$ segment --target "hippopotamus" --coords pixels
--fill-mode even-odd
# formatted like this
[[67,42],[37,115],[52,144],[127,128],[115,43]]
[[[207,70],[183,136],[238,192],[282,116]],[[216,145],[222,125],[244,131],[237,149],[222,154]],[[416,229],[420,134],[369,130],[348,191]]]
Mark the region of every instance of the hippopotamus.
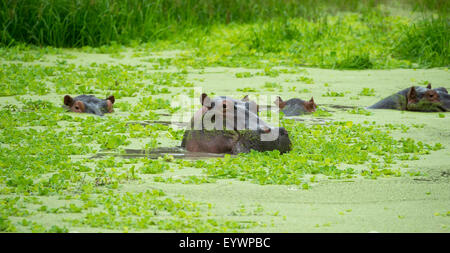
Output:
[[450,110],[450,96],[446,88],[442,87],[432,89],[431,84],[428,84],[427,87],[413,86],[409,88],[404,89],[384,99],[367,108],[370,109],[385,109],[406,110],[410,111],[431,112],[444,112]]
[[114,96],[110,96],[105,99],[100,99],[92,95],[81,95],[74,98],[67,94],[64,98],[64,105],[68,107],[72,112],[83,113],[90,113],[101,116],[105,113],[109,113],[113,112],[113,105],[115,101]]
[[[252,116],[259,114],[259,105],[255,102],[249,99],[247,94],[243,99],[239,100],[226,96],[220,96],[215,98],[211,100],[204,92],[200,99],[202,105],[201,109],[197,111],[191,119],[191,127],[194,128],[194,124],[197,124],[196,128],[201,130],[202,126],[197,125],[203,123],[202,118],[207,111],[214,112],[218,112],[219,107],[223,108],[222,114],[222,118],[226,118],[224,117],[226,110],[226,108],[240,108],[241,112],[247,111],[252,112]],[[214,111],[210,110],[214,108]],[[236,109],[233,109],[233,113]],[[218,105],[217,109],[215,106]],[[231,112],[229,109],[228,112]]]
[[281,111],[287,116],[296,116],[309,113],[315,112],[317,106],[314,101],[313,96],[309,101],[305,101],[301,99],[297,98],[293,98],[286,101],[284,101],[278,96],[276,100],[275,99],[274,104],[278,106]]
[[291,145],[288,133],[283,127],[272,127],[260,118],[257,114],[256,103],[247,101],[238,100],[225,96],[221,96],[211,99],[204,92],[200,99],[202,108],[195,113],[191,120],[191,129],[187,129],[184,134],[181,146],[191,152],[226,153],[234,154],[251,152],[251,150],[264,151],[278,150],[282,153],[290,151]]

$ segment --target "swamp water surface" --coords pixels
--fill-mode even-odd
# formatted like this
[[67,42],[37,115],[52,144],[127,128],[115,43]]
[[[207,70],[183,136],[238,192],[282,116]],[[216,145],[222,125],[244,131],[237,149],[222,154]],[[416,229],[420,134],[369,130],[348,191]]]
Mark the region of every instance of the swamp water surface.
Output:
[[[448,213],[450,209],[450,121],[449,113],[427,113],[386,110],[363,110],[368,106],[406,87],[430,82],[434,87],[443,86],[450,90],[450,74],[447,69],[407,69],[344,71],[297,67],[287,73],[281,72],[275,77],[255,74],[262,70],[252,69],[209,67],[200,70],[187,67],[182,70],[170,65],[161,69],[146,61],[150,57],[176,57],[176,53],[150,53],[144,57],[133,57],[131,50],[119,59],[103,54],[92,54],[63,50],[60,54],[44,56],[40,61],[19,64],[15,73],[19,75],[28,71],[34,75],[25,81],[38,80],[46,85],[47,91],[40,95],[37,86],[33,95],[0,96],[1,110],[10,110],[10,122],[2,125],[2,148],[13,150],[22,147],[29,153],[20,157],[40,158],[27,164],[22,175],[10,170],[4,172],[1,180],[3,213],[18,231],[47,231],[64,227],[69,232],[94,232],[141,231],[145,232],[176,231],[311,232],[448,232],[450,227]],[[240,98],[248,94],[254,99],[264,95],[278,95],[285,99],[296,97],[306,100],[313,96],[322,113],[286,118],[305,125],[305,129],[319,125],[311,134],[325,134],[324,128],[333,122],[352,122],[348,127],[360,124],[364,126],[383,126],[382,130],[395,139],[404,138],[431,145],[438,143],[443,147],[423,153],[410,153],[418,159],[392,160],[385,155],[384,160],[349,164],[345,162],[319,161],[321,168],[352,169],[358,173],[336,178],[334,172],[313,172],[299,174],[300,182],[293,179],[297,170],[288,170],[283,174],[272,174],[274,182],[261,180],[250,172],[242,172],[238,164],[230,167],[223,166],[224,172],[210,172],[222,168],[219,162],[209,167],[201,162],[212,159],[237,159],[241,157],[186,152],[179,148],[183,130],[199,103],[193,87],[212,95],[229,95]],[[59,110],[48,112],[53,118],[45,119],[46,110],[34,109],[29,101],[45,100],[59,107],[65,94],[77,95],[83,91],[105,97],[111,93],[116,96],[115,112],[101,117],[76,114]],[[53,145],[60,147],[80,146],[89,147],[87,151],[66,152],[64,158],[53,167],[47,168],[45,155],[30,146],[40,144],[29,139],[21,145],[22,135],[39,135],[40,141],[49,141],[59,132],[65,132],[68,137],[61,136]],[[188,112],[183,118],[174,120],[171,105],[159,106],[179,95],[188,95],[194,102],[188,106],[181,105],[177,112]],[[370,166],[401,172],[397,177],[385,171],[373,180],[361,171],[377,170]],[[165,197],[150,194],[141,196],[142,192],[156,189],[163,191]],[[364,88],[374,89],[374,94],[369,96],[359,95]],[[55,68],[50,75],[46,70],[37,71],[33,66]],[[298,76],[308,76],[314,83],[299,82]],[[236,73],[251,72],[251,77],[238,78]],[[19,62],[3,61],[3,69]],[[35,183],[38,188],[20,180],[20,176]],[[265,170],[283,170],[271,166],[270,159]],[[342,93],[344,96],[327,96],[332,91]],[[271,113],[278,114],[274,106],[267,106]],[[22,132],[35,127],[37,132]],[[298,170],[306,163],[299,160]],[[30,172],[29,167],[43,172]],[[273,101],[262,101],[266,106]],[[242,88],[257,91],[244,92]],[[0,166],[5,166],[5,160],[0,162]],[[8,160],[15,156],[8,153]],[[168,201],[179,203],[171,206]],[[290,166],[295,168],[296,160]]]

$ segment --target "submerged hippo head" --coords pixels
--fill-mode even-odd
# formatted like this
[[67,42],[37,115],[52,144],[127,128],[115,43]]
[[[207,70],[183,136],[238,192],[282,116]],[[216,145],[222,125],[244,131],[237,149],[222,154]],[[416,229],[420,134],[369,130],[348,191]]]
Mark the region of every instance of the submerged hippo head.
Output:
[[415,87],[413,86],[408,89],[406,96],[407,101],[406,105],[406,109],[410,111],[433,112],[447,111],[450,108],[446,108],[445,104],[449,102],[444,103],[445,100],[448,100],[448,94],[446,88],[442,87],[436,89],[432,89],[430,84],[428,84],[427,87]]
[[211,99],[206,94],[202,94],[201,98],[202,108],[194,114],[191,124],[192,129],[186,130],[182,143],[182,147],[185,147],[188,151],[197,152],[222,153],[231,153],[235,154],[244,152],[248,152],[252,149],[259,151],[279,150],[281,152],[285,152],[289,151],[291,145],[287,131],[283,128],[272,127],[257,116],[257,107],[256,103],[234,99],[226,96],[222,96]]
[[369,109],[390,109],[427,112],[435,112],[450,111],[450,97],[446,88],[442,87],[432,89],[431,84],[429,84],[425,87],[413,86],[400,91],[384,99],[369,107]]
[[313,96],[309,101],[305,101],[301,99],[295,98],[290,99],[286,101],[284,101],[278,96],[276,100],[275,99],[274,104],[278,106],[281,111],[287,116],[295,116],[307,113],[311,113],[316,111],[317,106],[314,101]]
[[115,101],[114,96],[110,96],[105,99],[100,99],[92,95],[81,95],[73,98],[67,94],[64,98],[64,105],[68,107],[68,109],[74,112],[81,113],[90,113],[95,114],[101,116],[105,113],[111,113],[113,110],[113,105]]

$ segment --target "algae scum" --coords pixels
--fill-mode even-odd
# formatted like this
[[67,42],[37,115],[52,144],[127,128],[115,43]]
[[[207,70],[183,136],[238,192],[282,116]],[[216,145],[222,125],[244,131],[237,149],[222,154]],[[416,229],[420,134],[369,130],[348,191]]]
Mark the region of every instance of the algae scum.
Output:
[[[442,84],[449,80],[448,70],[390,70],[390,77],[382,83],[373,84],[381,71],[354,72],[298,68],[270,68],[278,75],[257,75],[259,69],[249,69],[245,78],[238,75],[242,70],[233,68],[179,69],[164,68],[140,61],[140,57],[128,52],[125,58],[134,64],[122,64],[113,57],[94,63],[88,62],[105,55],[79,53],[59,50],[30,62],[3,61],[1,76],[2,85],[0,135],[1,232],[143,231],[212,232],[248,231],[309,232],[322,231],[448,231],[449,187],[449,119],[446,113],[439,114],[363,109],[366,105],[390,94],[392,84],[401,79],[405,85],[423,82],[422,78]],[[188,94],[193,101],[198,101],[195,86],[221,94],[231,94],[242,98],[247,92],[237,91],[244,81],[246,85],[268,95],[275,91],[285,97],[318,97],[319,110],[311,115],[281,119],[281,123],[289,132],[293,147],[289,153],[282,155],[277,152],[253,152],[236,156],[200,154],[190,156],[178,147],[193,109],[186,106],[176,106],[171,103],[179,94]],[[104,117],[66,112],[62,107],[63,95],[84,93],[116,96],[115,112]],[[187,120],[170,124],[172,115],[185,111]],[[343,91],[343,96],[329,96],[330,89]],[[278,114],[268,106],[261,114]],[[356,76],[358,81],[340,82]],[[394,191],[383,195],[386,186]],[[425,209],[424,213],[414,213],[416,208]],[[299,77],[307,77],[307,82],[301,82]],[[374,87],[370,93],[364,86]],[[157,52],[148,54],[157,58]]]
[[[371,232],[450,232],[450,116],[449,112],[429,113],[388,110],[371,110],[367,107],[407,87],[432,85],[449,89],[448,24],[445,1],[424,11],[422,20],[417,13],[396,16],[389,14],[405,8],[392,9],[388,1],[377,1],[370,6],[364,1],[346,1],[351,7],[340,6],[340,1],[314,1],[322,3],[314,6],[305,1],[264,1],[259,6],[250,1],[244,3],[255,8],[235,8],[226,1],[215,1],[231,13],[226,15],[212,8],[201,9],[197,19],[190,19],[194,11],[171,1],[157,1],[169,5],[170,17],[146,1],[135,6],[143,15],[132,16],[128,1],[116,1],[122,8],[107,1],[82,1],[91,7],[87,12],[82,5],[72,13],[74,19],[59,19],[57,13],[66,15],[64,6],[42,5],[5,4],[9,9],[0,13],[3,24],[0,55],[0,232]],[[289,133],[293,150],[282,155],[277,151],[230,155],[186,152],[179,146],[194,111],[200,108],[199,98],[203,91],[211,97],[224,95],[239,99],[247,95],[261,107],[260,116],[271,125],[284,127]],[[75,95],[91,94],[101,98],[115,95],[114,112],[103,117],[68,112],[62,107],[64,95]],[[313,97],[318,107],[314,113],[293,117],[280,116],[273,102],[277,96],[307,100]],[[29,19],[13,18],[23,12],[31,14]],[[85,15],[99,10],[106,10],[105,15]],[[44,45],[79,47],[70,49],[53,48]],[[248,13],[268,13],[262,19]],[[18,45],[18,41],[37,44],[42,46]],[[180,1],[191,6],[199,1]],[[53,20],[53,26],[47,26],[47,20]],[[68,26],[84,32],[71,31]]]

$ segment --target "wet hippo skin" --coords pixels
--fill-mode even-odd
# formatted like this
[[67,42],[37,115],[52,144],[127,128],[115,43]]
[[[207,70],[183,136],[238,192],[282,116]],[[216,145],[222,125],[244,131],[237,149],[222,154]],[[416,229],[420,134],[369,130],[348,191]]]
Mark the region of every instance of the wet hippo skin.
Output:
[[272,127],[257,116],[257,111],[256,103],[252,104],[247,101],[237,100],[224,96],[218,97],[211,99],[206,94],[202,94],[201,98],[202,108],[194,114],[191,120],[191,128],[186,130],[184,134],[181,146],[192,152],[229,153],[234,154],[250,152],[251,150],[262,151],[278,150],[282,153],[291,150],[291,143],[287,131],[281,127]]
[[113,105],[115,101],[114,96],[110,96],[105,99],[100,99],[92,95],[81,95],[73,98],[67,94],[64,98],[64,105],[68,107],[69,110],[74,112],[81,113],[90,113],[101,116],[105,113],[109,113],[113,112]]
[[283,101],[281,97],[277,97],[277,98],[274,102],[275,106],[276,104],[280,110],[287,116],[296,116],[309,113],[315,112],[317,106],[314,101],[313,97],[308,101],[303,100],[298,98],[293,98],[286,101]]
[[384,99],[367,108],[370,109],[383,109],[406,110],[410,111],[431,112],[444,112],[450,110],[450,97],[446,88],[442,87],[432,89],[430,84],[428,84],[427,87],[413,86],[409,88],[404,89]]

